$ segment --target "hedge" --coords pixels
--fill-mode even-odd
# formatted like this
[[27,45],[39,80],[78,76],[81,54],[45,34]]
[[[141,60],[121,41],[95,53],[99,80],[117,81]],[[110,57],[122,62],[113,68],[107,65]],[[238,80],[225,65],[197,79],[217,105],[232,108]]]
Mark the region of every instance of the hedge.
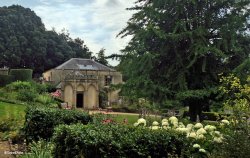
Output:
[[75,124],[77,125],[61,125],[56,128],[54,135],[52,140],[55,146],[53,151],[54,157],[63,158],[77,158],[84,157],[86,158],[93,157],[97,158],[102,157],[137,157],[135,158],[144,157],[168,157],[176,155],[181,156],[187,148],[187,139],[185,135],[178,134],[172,131],[162,130],[157,130],[153,131],[147,128],[138,128],[129,126],[115,125],[99,125],[99,126],[91,124],[85,125]]
[[219,118],[219,114],[215,112],[202,112],[201,116],[202,120],[206,120],[217,121]]
[[201,119],[204,120],[216,121],[224,119],[228,119],[226,118],[229,117],[231,114],[222,113],[212,112],[202,112]]
[[16,81],[18,80],[19,81],[30,81],[32,80],[32,76],[33,70],[31,69],[11,69],[10,71],[10,75],[13,75],[14,76]]
[[14,81],[14,76],[12,75],[1,75],[0,73],[0,86],[4,86]]
[[88,113],[80,111],[74,110],[54,109],[50,108],[28,107],[26,111],[26,116],[25,120],[24,129],[23,128],[26,138],[26,140],[28,143],[32,141],[37,141],[42,138],[43,139],[47,140],[51,138],[54,131],[54,127],[55,127],[60,124],[68,124],[77,123],[88,124],[92,119],[90,115]]

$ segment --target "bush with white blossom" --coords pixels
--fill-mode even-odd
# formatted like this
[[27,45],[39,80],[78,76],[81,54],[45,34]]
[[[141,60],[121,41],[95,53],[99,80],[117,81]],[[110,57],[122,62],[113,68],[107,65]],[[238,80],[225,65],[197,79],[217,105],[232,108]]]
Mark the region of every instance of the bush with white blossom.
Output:
[[[161,124],[155,120],[150,127],[146,127],[146,120],[141,118],[133,125],[137,126],[141,124],[146,128],[150,128],[152,130],[171,130],[181,134],[186,135],[186,138],[193,144],[192,147],[196,153],[199,153],[206,154],[209,147],[207,146],[214,144],[222,143],[223,141],[223,134],[219,131],[218,131],[216,126],[212,125],[205,125],[205,126],[201,123],[197,123],[193,124],[189,123],[190,124],[185,125],[181,122],[174,116],[173,116],[168,119],[166,118],[162,119]],[[230,122],[227,120],[223,120],[219,122],[220,127],[226,127],[226,125],[230,125]]]

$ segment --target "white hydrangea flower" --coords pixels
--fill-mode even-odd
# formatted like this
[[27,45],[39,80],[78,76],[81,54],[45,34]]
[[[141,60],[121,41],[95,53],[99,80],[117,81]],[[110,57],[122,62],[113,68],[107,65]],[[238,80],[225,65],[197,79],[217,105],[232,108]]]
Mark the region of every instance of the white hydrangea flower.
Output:
[[144,124],[145,127],[146,125],[146,120],[144,118],[140,118],[139,120],[138,118],[138,122],[137,120],[138,124]]
[[168,122],[168,119],[164,118],[166,119],[162,119],[162,124],[164,122]]
[[152,126],[158,126],[160,124],[156,121],[155,120],[152,124]]
[[205,130],[210,132],[216,130],[216,127],[212,125],[206,125],[204,128]]
[[216,130],[216,127],[212,125],[210,127],[210,131],[212,131]]
[[201,128],[196,131],[197,135],[204,134],[206,134],[207,133],[205,129],[203,128]]
[[187,124],[186,128],[187,128],[189,132],[192,131],[194,125],[192,124]]
[[185,125],[181,122],[179,122],[179,127],[181,128],[185,128]]
[[196,138],[196,133],[194,132],[190,132],[192,133],[188,133],[187,136],[188,137],[192,138]]
[[168,126],[170,124],[167,122],[162,122],[162,126]]
[[220,121],[222,122],[221,123],[225,125],[229,125],[230,123],[228,120],[224,119]]
[[217,137],[221,137],[221,133],[218,131],[214,131],[214,135]]
[[187,124],[187,126],[185,127],[192,129],[194,125],[192,124]]
[[173,122],[172,125],[173,123],[173,128],[178,128],[178,122]]
[[158,130],[159,128],[159,126],[152,126],[151,129],[154,130]]
[[186,128],[182,128],[178,127],[180,128],[176,128],[176,131],[183,133],[187,133],[188,131],[188,129]]
[[189,133],[193,130],[191,128],[187,128],[187,130]]
[[137,123],[136,121],[134,124],[135,127],[139,125],[138,121]]
[[205,136],[202,134],[198,134],[200,135],[196,135],[196,139],[205,139]]
[[199,152],[206,153],[206,150],[201,148],[200,150],[199,148]]
[[162,128],[167,130],[172,128],[168,126],[163,126]]
[[203,128],[203,125],[200,123],[196,123],[194,126],[194,128],[199,129],[199,128]]
[[171,123],[178,122],[178,118],[177,118],[174,116],[173,116],[169,118],[169,120]]
[[214,137],[213,141],[217,143],[222,143],[222,137]]
[[194,143],[193,148],[200,148],[200,145],[199,144],[195,144]]

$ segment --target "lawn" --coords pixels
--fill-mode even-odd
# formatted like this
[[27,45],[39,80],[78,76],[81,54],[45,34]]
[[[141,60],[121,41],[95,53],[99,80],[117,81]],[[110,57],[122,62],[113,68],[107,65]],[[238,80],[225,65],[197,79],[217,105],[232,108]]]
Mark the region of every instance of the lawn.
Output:
[[18,132],[19,129],[23,126],[25,119],[25,110],[26,106],[24,105],[13,104],[0,101],[0,140],[6,140],[9,138],[14,138]]
[[137,122],[138,118],[139,118],[139,114],[113,114],[112,116],[115,121],[119,123],[123,123],[124,121],[124,119],[126,119],[128,123],[128,124],[132,124],[136,122]]
[[25,110],[26,106],[24,105],[13,104],[2,102],[0,100],[0,120],[4,119],[10,117],[8,118],[24,119],[25,114]]
[[[125,118],[126,119],[128,124],[134,124],[139,118],[139,114],[129,114],[125,113],[127,114],[119,113],[121,114],[110,114],[112,118],[113,118],[115,122],[120,123],[124,123]],[[147,116],[146,118],[151,124],[154,121],[161,121],[161,117],[159,116],[149,115],[151,116]]]

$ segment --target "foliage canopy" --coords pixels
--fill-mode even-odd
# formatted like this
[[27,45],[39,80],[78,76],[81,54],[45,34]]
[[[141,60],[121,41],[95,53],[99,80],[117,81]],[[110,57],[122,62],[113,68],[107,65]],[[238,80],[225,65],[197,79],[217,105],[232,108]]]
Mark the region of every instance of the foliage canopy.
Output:
[[45,70],[47,70],[56,66],[73,57],[80,57],[89,58],[91,57],[91,53],[86,45],[84,45],[84,41],[78,38],[74,39],[70,38],[67,32],[58,33],[53,30],[51,31],[46,30],[40,18],[34,12],[27,8],[22,7],[17,5],[6,7],[0,7],[0,67],[6,66],[12,68],[29,68],[33,69],[35,73],[41,73]]
[[196,104],[206,100],[214,94],[215,88],[219,83],[217,75],[223,72],[226,73],[230,72],[242,63],[245,59],[249,58],[250,47],[249,36],[246,32],[249,28],[249,10],[247,7],[250,3],[248,0],[237,1],[229,0],[209,0],[205,1],[195,0],[140,0],[135,3],[135,6],[128,9],[137,11],[127,23],[127,26],[120,32],[119,36],[123,37],[128,36],[132,36],[131,40],[123,51],[123,55],[121,59],[120,69],[122,69],[127,80],[123,88],[124,95],[133,95],[139,97],[144,97],[155,102],[162,103],[167,100],[180,100],[188,104]]

